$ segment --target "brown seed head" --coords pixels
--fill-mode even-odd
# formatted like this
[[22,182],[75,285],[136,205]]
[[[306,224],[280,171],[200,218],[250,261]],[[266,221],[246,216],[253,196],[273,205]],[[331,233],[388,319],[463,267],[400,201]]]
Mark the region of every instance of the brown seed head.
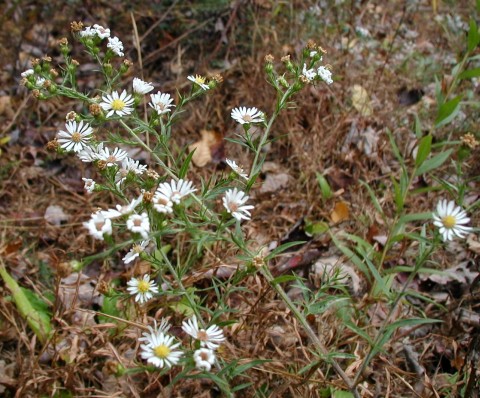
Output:
[[273,55],[269,54],[268,53],[265,57],[265,62],[269,63],[273,63],[274,59]]
[[94,103],[89,105],[89,109],[90,113],[94,116],[96,116],[100,115],[102,111],[100,105]]
[[59,73],[58,72],[55,68],[51,68],[50,71],[49,71],[52,76],[57,77]]
[[143,202],[146,204],[151,203],[153,200],[154,194],[151,192],[144,192],[143,195]]
[[60,46],[64,46],[68,45],[68,39],[64,37],[60,39],[57,42],[58,45]]
[[57,150],[59,146],[59,144],[56,137],[55,139],[54,139],[50,141],[46,144],[46,149],[49,151],[53,151],[51,152],[57,151]]
[[32,96],[37,99],[39,98],[41,94],[39,90],[38,89],[34,89],[33,91],[32,89]]
[[71,21],[70,27],[72,32],[78,32],[82,31],[84,26],[82,22],[78,22],[74,21],[72,23]]
[[220,74],[216,74],[211,78],[215,81],[220,84],[221,83],[223,82],[223,78]]
[[107,167],[107,162],[103,160],[99,160],[97,163],[97,165],[98,169],[103,170]]
[[52,61],[52,58],[49,56],[44,56],[42,59],[42,61],[51,63],[50,62]]
[[475,137],[472,133],[468,133],[461,137],[461,139],[463,144],[471,148],[471,149],[475,149],[479,144],[478,140]]
[[281,61],[285,63],[290,62],[290,55],[288,54],[286,55],[281,57]]
[[315,50],[317,49],[317,45],[314,40],[313,42],[313,40],[311,40],[311,39],[307,41],[306,47],[311,50]]
[[76,119],[77,115],[75,111],[71,111],[67,113],[66,117],[66,121],[74,121]]
[[38,58],[32,58],[31,60],[31,64],[34,68],[36,66],[40,63],[40,59]]

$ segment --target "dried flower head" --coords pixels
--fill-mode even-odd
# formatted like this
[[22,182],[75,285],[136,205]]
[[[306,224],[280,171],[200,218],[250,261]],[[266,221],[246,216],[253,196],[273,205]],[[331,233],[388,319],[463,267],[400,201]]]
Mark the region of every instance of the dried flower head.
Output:
[[30,62],[32,63],[30,64],[34,67],[36,66],[40,63],[40,59],[38,58],[32,58]]
[[479,144],[478,140],[475,137],[472,133],[465,133],[467,134],[463,135],[461,139],[463,144],[467,146],[472,149],[475,149]]
[[51,68],[49,71],[49,72],[52,76],[56,77],[60,74],[58,72],[55,68]]
[[265,62],[269,63],[273,63],[274,59],[274,56],[270,54],[267,54],[265,57]]
[[66,121],[72,121],[76,120],[77,116],[77,113],[75,111],[71,111],[67,113],[66,117]]
[[46,144],[46,149],[49,151],[57,151],[58,147],[59,149],[59,144],[57,138],[54,139],[50,141]]
[[59,45],[60,46],[64,46],[68,45],[68,39],[65,37],[62,38],[57,41],[58,46]]
[[102,109],[100,105],[94,103],[89,105],[89,110],[92,116],[98,116],[102,113]]
[[78,67],[80,64],[76,59],[72,59],[71,62],[71,64]]
[[84,26],[82,22],[80,20],[79,22],[73,21],[70,25],[71,31],[75,33],[79,32],[84,29],[83,28]]
[[290,55],[288,54],[286,55],[281,57],[281,61],[285,63],[290,62]]
[[307,42],[306,47],[311,50],[315,50],[317,49],[317,45],[316,42],[311,39],[310,38]]

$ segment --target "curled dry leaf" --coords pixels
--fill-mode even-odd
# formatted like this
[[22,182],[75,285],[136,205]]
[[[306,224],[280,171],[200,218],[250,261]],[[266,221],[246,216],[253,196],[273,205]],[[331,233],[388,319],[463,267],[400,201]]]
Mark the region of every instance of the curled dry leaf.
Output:
[[219,132],[211,130],[200,130],[201,138],[200,140],[189,146],[189,152],[196,150],[192,157],[192,161],[196,167],[203,167],[211,162],[218,163],[224,159],[224,144],[223,135]]

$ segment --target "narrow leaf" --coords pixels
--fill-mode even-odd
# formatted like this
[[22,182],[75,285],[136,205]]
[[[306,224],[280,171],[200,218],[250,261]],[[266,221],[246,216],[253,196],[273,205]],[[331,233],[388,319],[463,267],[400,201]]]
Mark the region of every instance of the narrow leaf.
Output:
[[449,158],[453,150],[454,149],[450,149],[448,150],[440,153],[436,155],[432,158],[426,161],[416,170],[415,175],[419,176],[439,167]]
[[470,19],[468,35],[467,48],[467,52],[471,52],[476,48],[479,43],[479,37],[478,28],[476,23],[474,19]]
[[435,125],[437,128],[442,126],[448,123],[453,120],[460,110],[460,105],[461,97],[460,95],[442,104],[439,109],[438,115],[435,121]]
[[417,155],[415,161],[415,166],[418,167],[423,164],[423,163],[427,158],[431,151],[432,135],[429,134],[421,139],[418,148]]
[[480,67],[478,68],[477,68],[466,70],[459,74],[459,79],[468,79],[478,77],[480,76]]

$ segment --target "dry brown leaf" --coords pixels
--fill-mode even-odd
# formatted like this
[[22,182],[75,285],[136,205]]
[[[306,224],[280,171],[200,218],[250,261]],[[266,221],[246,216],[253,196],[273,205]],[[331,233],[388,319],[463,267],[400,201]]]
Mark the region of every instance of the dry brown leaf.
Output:
[[362,116],[367,117],[373,115],[373,109],[368,93],[365,88],[359,85],[354,85],[352,89],[352,104],[355,108]]
[[349,219],[349,208],[347,203],[342,201],[336,203],[334,209],[331,214],[331,220],[335,223],[341,222]]
[[12,106],[11,97],[9,96],[0,96],[0,115],[4,115],[9,119],[13,119],[15,113]]
[[223,136],[221,133],[211,130],[200,130],[201,138],[200,140],[189,146],[189,152],[195,150],[192,159],[192,161],[196,167],[203,167],[212,161],[216,163],[224,159],[224,143]]

